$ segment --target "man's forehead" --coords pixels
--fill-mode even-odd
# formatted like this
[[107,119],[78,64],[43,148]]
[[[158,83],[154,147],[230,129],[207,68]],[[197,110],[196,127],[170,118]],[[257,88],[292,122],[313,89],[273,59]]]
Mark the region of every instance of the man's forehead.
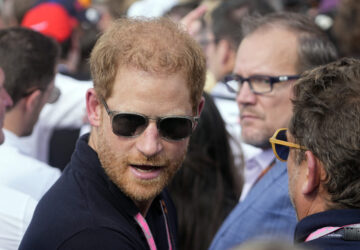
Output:
[[296,70],[298,54],[297,55],[298,45],[298,41],[296,34],[282,27],[271,27],[273,28],[259,29],[245,37],[241,43],[238,50],[237,55],[235,69],[235,73],[251,75],[258,74],[276,75],[283,74],[296,74],[298,70]]
[[[175,109],[178,107],[182,109],[185,106],[191,110],[190,100],[190,92],[185,74],[181,72],[171,73],[159,73],[149,72],[131,67],[128,67],[119,69],[119,70],[114,83],[111,96],[116,99],[117,106],[125,106],[141,113],[147,113],[143,110],[151,109],[156,106],[157,110],[165,113],[171,109]],[[141,106],[142,110],[136,110],[133,108],[138,108]]]
[[156,70],[151,68],[151,66],[147,67],[145,62],[144,64],[143,62],[144,67],[143,68],[135,66],[136,65],[120,65],[117,70],[115,81],[120,81],[121,83],[125,75],[127,78],[136,79],[144,79],[149,78],[160,79],[172,77],[176,76],[178,78],[183,79],[185,86],[188,79],[188,73],[183,70],[178,70],[174,72],[165,71],[161,71],[161,67],[155,67],[155,68],[160,70],[156,71]]

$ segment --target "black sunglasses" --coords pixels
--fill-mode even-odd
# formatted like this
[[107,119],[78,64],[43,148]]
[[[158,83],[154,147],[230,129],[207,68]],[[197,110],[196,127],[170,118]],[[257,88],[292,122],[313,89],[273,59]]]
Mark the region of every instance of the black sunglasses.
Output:
[[100,99],[110,117],[113,133],[119,136],[126,137],[135,137],[140,135],[147,127],[149,123],[149,120],[155,120],[161,138],[168,140],[176,141],[184,139],[190,136],[194,130],[199,119],[199,117],[185,116],[174,116],[158,117],[152,118],[143,114],[111,111],[103,98]]
[[290,147],[298,149],[307,150],[307,148],[298,144],[294,143],[288,142],[286,133],[287,129],[286,128],[282,128],[277,130],[274,134],[269,140],[272,146],[273,151],[276,157],[281,161],[287,161],[290,150]]

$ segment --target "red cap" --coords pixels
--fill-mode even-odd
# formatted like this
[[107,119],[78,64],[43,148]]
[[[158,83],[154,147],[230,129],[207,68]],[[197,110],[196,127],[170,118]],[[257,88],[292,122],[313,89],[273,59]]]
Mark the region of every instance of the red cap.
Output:
[[64,7],[59,4],[55,3],[42,3],[29,10],[25,15],[21,24],[23,27],[27,27],[43,34],[49,36],[53,38],[60,43],[64,41],[70,37],[73,30],[77,24],[77,20],[69,15]]

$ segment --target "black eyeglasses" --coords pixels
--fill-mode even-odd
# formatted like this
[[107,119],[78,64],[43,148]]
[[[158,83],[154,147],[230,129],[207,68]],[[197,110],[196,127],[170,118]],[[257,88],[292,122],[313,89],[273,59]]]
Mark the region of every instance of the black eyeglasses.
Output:
[[297,75],[293,75],[287,76],[289,75],[277,76],[272,76],[256,75],[245,78],[239,75],[235,74],[231,75],[229,75],[224,78],[224,82],[230,92],[237,93],[239,92],[242,86],[245,81],[248,82],[251,90],[254,94],[262,94],[271,92],[275,83],[298,79],[300,77]]
[[194,130],[199,119],[199,117],[185,116],[177,116],[155,117],[151,117],[141,114],[137,113],[119,112],[115,111],[111,111],[103,98],[100,98],[100,100],[104,106],[109,116],[111,121],[113,133],[119,136],[126,137],[136,137],[140,135],[147,127],[149,123],[149,120],[155,120],[161,138],[168,140],[176,141],[184,139],[190,136]]
[[273,151],[276,157],[281,161],[287,161],[290,150],[290,147],[298,149],[307,150],[307,148],[298,144],[294,143],[288,142],[286,133],[287,129],[286,128],[282,128],[277,130],[274,134],[269,140],[272,146]]

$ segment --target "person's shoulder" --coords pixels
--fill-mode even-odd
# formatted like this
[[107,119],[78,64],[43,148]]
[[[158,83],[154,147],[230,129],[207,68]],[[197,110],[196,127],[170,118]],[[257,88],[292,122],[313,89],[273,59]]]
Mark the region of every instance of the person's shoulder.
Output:
[[23,231],[24,225],[28,225],[37,204],[37,201],[33,199],[30,195],[26,194],[14,189],[0,185],[0,200],[6,201],[0,207],[0,221],[3,217],[7,222],[10,227],[10,222],[14,222],[14,224],[20,225],[20,223],[25,223],[21,225]]
[[147,249],[146,241],[140,238],[137,231],[132,230],[127,227],[122,227],[121,229],[102,225],[97,225],[75,226],[71,227],[59,227],[54,234],[54,231],[47,235],[43,228],[30,227],[27,231],[20,246],[19,250],[32,249],[44,250],[51,249],[60,249],[58,250],[66,249],[89,250],[96,249],[109,250],[118,247],[122,249]]
[[31,196],[36,200],[39,200],[50,187],[57,181],[61,174],[60,170],[38,160],[28,156],[15,149],[16,148],[8,147],[11,152],[1,151],[0,154],[0,182],[5,185],[9,186],[15,189]]
[[35,171],[40,174],[49,176],[53,176],[57,178],[60,177],[61,173],[60,169],[51,166],[46,163],[34,158],[21,154],[21,156],[19,157],[21,161],[25,162],[23,163],[27,162],[28,167],[29,166]]
[[5,186],[0,186],[0,200],[6,201],[0,205],[0,246],[6,249],[17,249],[20,243],[21,239],[24,234],[26,229],[29,224],[37,203],[31,196]]
[[8,164],[14,166],[14,168],[20,168],[22,171],[24,176],[25,175],[32,174],[36,174],[36,179],[41,182],[51,182],[51,186],[60,176],[62,172],[57,168],[51,166],[39,160],[26,155],[20,152],[18,152],[13,154],[13,156],[17,155],[13,159],[8,161]]
[[346,240],[339,238],[328,238],[324,237],[322,238],[321,238],[305,242],[297,243],[297,245],[301,246],[306,247],[309,249],[323,249],[342,250],[349,250],[360,249],[360,241],[356,241]]
[[17,168],[22,168],[27,172],[36,172],[41,175],[45,174],[56,175],[56,177],[59,177],[61,173],[59,169],[52,167],[49,165],[45,163],[27,155],[23,153],[18,149],[14,147],[4,145],[0,147],[1,162],[6,165],[11,165]]
[[28,207],[29,205],[34,208],[36,207],[37,201],[33,199],[30,195],[27,194],[6,186],[0,185],[0,200],[6,200],[7,201],[0,206],[0,210],[10,208],[13,204],[17,204],[17,208],[15,208],[11,209],[12,212],[16,212],[19,208],[20,207]]
[[73,235],[64,241],[58,249],[75,249],[80,250],[103,249],[101,250],[113,249],[117,246],[121,246],[121,249],[146,249],[147,246],[136,240],[130,232],[125,230],[121,231],[115,230],[111,228],[99,227],[94,228],[87,228]]
[[31,223],[24,238],[24,249],[113,249],[115,245],[128,246],[133,245],[141,240],[137,239],[137,231],[131,227],[132,225],[126,214],[114,206],[113,197],[104,183],[95,181],[85,174],[87,171],[78,171],[73,167],[77,164],[72,161],[65,170],[63,174],[60,178],[43,197],[38,204]]
[[59,232],[60,234],[56,237],[37,237],[30,234],[25,236],[20,246],[19,250],[36,249],[40,250],[44,249],[56,249],[63,250],[67,249],[88,250],[98,250],[96,249],[109,250],[119,247],[124,250],[131,249],[135,250],[140,249],[146,249],[146,246],[140,241],[136,240],[130,233],[125,230],[124,231],[114,230],[113,228],[99,227],[86,227],[81,229],[68,232]]

